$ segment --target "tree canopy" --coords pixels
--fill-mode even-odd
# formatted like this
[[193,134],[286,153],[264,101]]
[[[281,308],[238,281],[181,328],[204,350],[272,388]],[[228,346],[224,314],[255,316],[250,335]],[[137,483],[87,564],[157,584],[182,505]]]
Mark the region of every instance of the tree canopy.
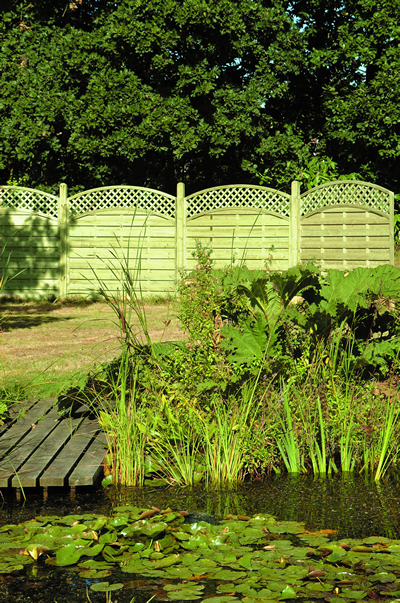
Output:
[[18,0],[3,0],[0,24],[0,175],[2,183],[10,181],[51,191],[63,180],[74,190],[112,184],[137,184],[173,192],[177,181],[185,181],[189,191],[220,184],[258,182],[261,172],[272,186],[281,186],[300,174],[316,154],[337,162],[340,173],[356,172],[366,179],[394,189],[399,188],[400,125],[399,90],[400,35],[399,16],[400,0],[377,2],[370,0],[198,0],[39,0],[30,3]]

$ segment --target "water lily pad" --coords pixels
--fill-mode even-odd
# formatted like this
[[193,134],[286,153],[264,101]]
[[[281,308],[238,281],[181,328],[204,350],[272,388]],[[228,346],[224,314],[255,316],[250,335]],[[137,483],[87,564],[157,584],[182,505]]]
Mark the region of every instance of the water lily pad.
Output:
[[297,594],[295,590],[290,586],[286,585],[282,592],[281,596],[279,598],[280,600],[291,599],[296,598]]
[[244,572],[238,572],[230,570],[226,570],[223,569],[213,572],[212,577],[216,578],[218,580],[232,581],[233,582],[240,579],[244,578],[247,574]]
[[85,579],[99,579],[107,577],[113,573],[109,570],[103,570],[99,571],[88,569],[87,570],[83,570],[79,572],[79,576]]
[[56,560],[58,565],[63,566],[72,565],[77,564],[80,559],[82,555],[81,549],[77,549],[74,543],[71,543],[57,550],[56,555]]
[[190,578],[193,574],[193,572],[189,569],[185,567],[171,567],[166,570],[167,575],[171,577],[171,578],[186,579]]
[[365,598],[368,594],[364,591],[363,591],[346,590],[339,594],[340,597],[345,598],[357,600],[361,600]]
[[239,601],[239,599],[233,596],[219,596],[215,597],[211,597],[206,599],[207,603],[227,603]]
[[368,577],[371,582],[377,582],[385,584],[388,583],[393,582],[397,579],[396,578],[395,574],[391,573],[383,572],[381,572],[374,575]]
[[88,569],[88,568],[98,570],[112,569],[113,567],[112,565],[108,563],[103,561],[99,561],[92,559],[91,559],[79,563],[79,568]]
[[109,584],[109,582],[98,582],[100,583],[91,584],[90,589],[97,592],[109,592],[119,590],[123,588],[125,584],[121,583]]

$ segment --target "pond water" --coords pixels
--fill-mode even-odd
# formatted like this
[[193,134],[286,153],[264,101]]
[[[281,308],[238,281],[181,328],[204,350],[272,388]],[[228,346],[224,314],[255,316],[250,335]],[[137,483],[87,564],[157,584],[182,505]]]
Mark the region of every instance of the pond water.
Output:
[[[11,498],[5,498],[0,509],[0,524],[19,523],[40,515],[62,515],[88,513],[112,514],[113,507],[128,503],[145,508],[155,507],[206,513],[220,519],[228,515],[264,513],[275,515],[279,520],[304,521],[309,529],[335,528],[338,532],[337,538],[364,538],[370,536],[381,536],[400,540],[400,476],[392,476],[378,485],[363,477],[342,476],[315,478],[308,476],[277,476],[261,482],[253,482],[236,489],[214,491],[178,489],[151,489],[81,490],[72,499],[68,491],[50,491],[48,499],[44,502],[40,494],[29,494],[27,502],[19,504]],[[91,582],[79,577],[76,569],[52,567],[40,563],[27,567],[25,573],[0,577],[0,601],[16,603],[33,601],[39,603],[69,603],[88,601],[86,589]],[[135,597],[136,603],[148,601],[148,583],[146,592],[140,591],[143,585],[140,580],[132,580],[133,575],[114,572],[110,582],[124,582],[125,588],[112,594],[113,603],[128,603]],[[89,591],[90,601],[106,603],[106,594]]]

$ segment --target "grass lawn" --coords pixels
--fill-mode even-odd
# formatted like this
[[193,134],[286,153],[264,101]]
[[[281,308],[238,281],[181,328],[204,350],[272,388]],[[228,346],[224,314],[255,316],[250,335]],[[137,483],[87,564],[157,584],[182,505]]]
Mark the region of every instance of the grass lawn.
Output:
[[[70,381],[73,376],[88,371],[98,363],[110,360],[119,355],[119,328],[112,310],[104,303],[81,301],[36,302],[4,303],[0,305],[0,387],[10,393],[17,387],[23,387],[29,396],[54,397],[63,385]],[[181,339],[183,335],[179,329],[177,316],[178,306],[175,301],[167,303],[145,305],[149,331],[153,342]]]

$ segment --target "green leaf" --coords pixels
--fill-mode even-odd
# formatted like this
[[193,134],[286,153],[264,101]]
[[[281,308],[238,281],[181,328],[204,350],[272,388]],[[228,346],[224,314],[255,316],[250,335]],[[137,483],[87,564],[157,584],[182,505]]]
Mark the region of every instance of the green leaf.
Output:
[[100,582],[90,585],[90,589],[97,592],[110,592],[122,589],[125,585],[122,583],[109,584],[109,582]]

